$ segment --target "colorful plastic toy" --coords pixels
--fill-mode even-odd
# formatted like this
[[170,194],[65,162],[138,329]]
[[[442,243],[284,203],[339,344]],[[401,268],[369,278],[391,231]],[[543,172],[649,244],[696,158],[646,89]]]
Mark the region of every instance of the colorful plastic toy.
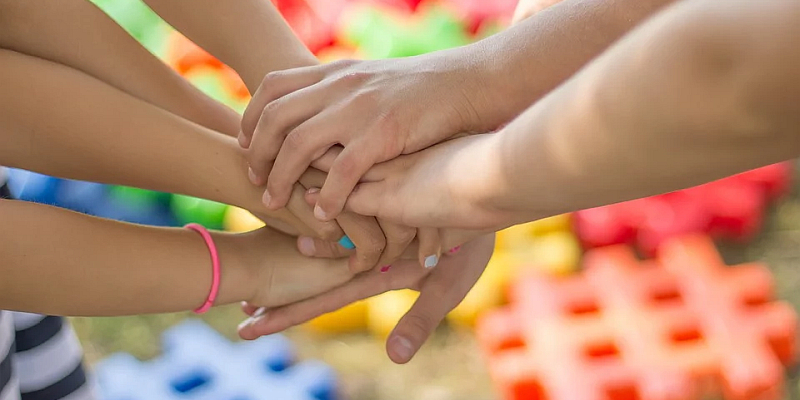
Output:
[[430,6],[421,7],[417,13],[409,15],[391,8],[368,4],[358,4],[351,7],[342,16],[338,35],[339,41],[345,45],[357,48],[365,57],[375,59],[412,56],[468,44],[471,40],[461,22],[451,13],[442,7]]
[[446,4],[450,6],[454,12],[456,12],[460,19],[467,22],[468,31],[472,33],[478,32],[484,24],[498,23],[506,26],[510,21],[519,0],[495,0],[491,1],[479,0],[441,0]]
[[105,12],[150,51],[159,56],[163,56],[166,50],[167,40],[168,34],[170,30],[169,26],[159,17],[144,3],[140,0],[91,0],[95,4]]
[[248,232],[259,229],[265,225],[262,221],[247,211],[236,207],[228,207],[223,222],[223,226],[226,231],[238,233]]
[[223,223],[228,206],[227,205],[211,201],[182,195],[173,195],[170,207],[177,221],[181,226],[190,223],[198,223],[210,229],[214,229],[218,230],[223,228]]
[[57,203],[57,193],[62,180],[52,177],[28,171],[16,169],[8,169],[8,183],[9,189],[13,197],[22,200],[53,205]]
[[787,303],[772,301],[773,292],[770,273],[762,264],[750,264],[729,268],[724,265],[709,237],[691,235],[669,241],[661,246],[658,260],[641,262],[627,246],[614,246],[592,250],[585,255],[585,272],[579,276],[563,279],[533,275],[515,285],[509,307],[489,313],[479,321],[477,335],[488,359],[490,373],[504,399],[579,400],[588,399],[687,400],[721,394],[728,400],[780,399],[783,386],[783,368],[795,362],[797,314]]
[[516,241],[512,247],[507,240],[504,245],[499,243],[482,276],[466,297],[448,316],[448,321],[457,325],[473,326],[475,322],[482,314],[499,306],[505,302],[508,287],[521,277],[531,273],[542,273],[555,276],[563,276],[571,274],[577,270],[582,251],[576,237],[571,232],[555,232],[540,236],[531,236],[530,225],[526,224],[512,228],[513,235],[524,231],[525,241]]
[[313,53],[334,43],[334,27],[339,14],[344,6],[345,2],[340,0],[332,0],[309,2],[302,0],[272,0],[294,32]]
[[710,233],[713,237],[747,243],[760,230],[767,203],[787,193],[791,176],[792,163],[780,163],[689,189],[658,196],[577,212],[574,216],[575,230],[585,248],[591,248],[614,244],[635,243],[645,255],[651,256],[661,242],[677,235],[699,232]]
[[141,362],[126,354],[116,354],[97,364],[95,368],[102,399],[109,400],[215,400],[221,399],[242,400],[276,399],[287,400],[334,400],[337,396],[337,379],[333,369],[319,362],[309,362],[295,363],[294,351],[290,342],[281,335],[273,335],[250,342],[232,343],[200,321],[188,321],[166,331],[163,336],[163,355],[151,361]]

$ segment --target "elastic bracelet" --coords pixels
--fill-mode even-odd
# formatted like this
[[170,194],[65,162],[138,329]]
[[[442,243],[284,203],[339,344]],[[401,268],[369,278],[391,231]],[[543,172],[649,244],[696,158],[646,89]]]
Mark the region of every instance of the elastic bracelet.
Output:
[[184,226],[186,228],[195,231],[201,235],[209,250],[211,256],[212,266],[212,285],[208,296],[205,302],[198,308],[193,311],[197,314],[202,314],[208,311],[213,305],[219,291],[221,270],[218,252],[213,239],[206,228],[201,225],[195,223],[191,223]]

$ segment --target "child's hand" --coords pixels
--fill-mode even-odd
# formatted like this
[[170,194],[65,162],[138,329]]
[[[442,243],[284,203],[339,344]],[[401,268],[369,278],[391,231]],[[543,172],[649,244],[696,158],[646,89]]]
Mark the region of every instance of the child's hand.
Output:
[[291,303],[323,293],[352,279],[355,275],[349,270],[347,260],[308,258],[302,255],[296,250],[294,238],[267,228],[263,228],[252,232],[238,235],[234,238],[241,243],[241,248],[237,255],[238,261],[252,269],[256,286],[255,292],[248,302],[259,307],[274,307]]
[[[347,197],[361,177],[374,164],[423,149],[461,132],[485,131],[505,121],[492,121],[481,113],[489,101],[484,90],[483,78],[469,62],[473,59],[458,52],[445,52],[404,59],[365,61],[344,61],[268,74],[247,109],[242,122],[241,146],[249,148],[249,161],[258,183],[267,183],[265,199],[270,209],[281,208],[288,201],[293,185],[311,163],[333,145],[340,144],[346,148],[331,166],[330,175],[322,187],[315,213],[318,218],[325,221],[335,218],[341,211]],[[268,176],[266,171],[274,160],[274,165]]]
[[[444,258],[438,267],[432,270],[421,269],[413,262],[398,263],[387,273],[372,271],[361,274],[345,284],[318,296],[292,304],[260,312],[254,315],[240,326],[239,333],[243,339],[252,339],[274,333],[305,322],[320,315],[334,311],[346,305],[387,291],[408,288],[420,291],[420,296],[412,307],[399,322],[387,341],[387,353],[395,363],[406,363],[410,360],[449,312],[460,303],[481,275],[492,253],[494,235],[488,235],[466,244],[457,252]],[[255,307],[245,305],[245,310],[249,315],[256,312]]]

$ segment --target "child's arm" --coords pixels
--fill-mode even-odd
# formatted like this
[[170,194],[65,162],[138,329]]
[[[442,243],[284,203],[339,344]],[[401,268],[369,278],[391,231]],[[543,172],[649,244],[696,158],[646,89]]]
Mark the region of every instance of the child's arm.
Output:
[[[0,234],[0,254],[4,255],[0,268],[0,308],[57,315],[77,315],[102,316],[185,311],[197,308],[203,303],[210,290],[212,271],[209,250],[199,234],[185,229],[147,227],[91,217],[53,207],[18,201],[0,200],[0,219],[5,227]],[[220,256],[221,268],[221,284],[216,305],[247,301],[258,306],[276,306],[307,298],[346,282],[352,277],[344,261],[305,258],[294,250],[294,239],[266,228],[247,234],[212,233]]]
[[[0,165],[22,168],[60,177],[126,185],[205,198],[239,206],[257,212],[262,209],[260,191],[247,181],[247,166],[235,139],[204,128],[126,94],[76,70],[54,63],[2,49],[0,53],[0,110],[0,130],[3,139],[0,148]],[[268,214],[300,229],[306,225],[285,209]],[[331,231],[326,237],[340,237],[340,231]],[[305,227],[302,234],[317,235]],[[309,214],[308,223],[314,223],[313,215]]]
[[318,61],[294,34],[270,0],[143,0],[161,17],[186,36],[238,72],[252,93],[256,91],[265,75],[269,72],[304,66],[316,65]]
[[[676,5],[631,34],[580,73],[523,114],[499,133],[458,139],[375,168],[367,177],[378,182],[364,184],[348,199],[353,211],[411,225],[496,229],[565,212],[608,204],[689,187],[739,172],[800,156],[800,67],[800,46],[800,3],[780,0],[719,2],[697,0]],[[437,185],[432,185],[430,176],[436,176]],[[424,187],[426,196],[419,196]]]
[[239,116],[236,112],[206,96],[150,53],[102,11],[88,0],[61,0],[46,5],[22,0],[0,0],[0,47],[66,65],[92,76],[136,97],[203,126],[235,137],[239,130]]
[[[0,7],[0,48],[5,48],[65,65],[81,71],[142,100],[208,128],[221,131],[230,136],[236,136],[239,130],[239,114],[206,96],[179,76],[130,37],[126,32],[94,5],[85,0],[66,0],[55,3],[50,7],[42,7],[29,2],[14,0],[1,0]],[[282,216],[287,216],[285,209],[275,214],[252,202],[250,210],[256,211],[272,225],[290,233],[313,231],[316,236],[337,239],[342,236],[341,229],[334,223],[321,222],[314,218],[311,211],[298,194],[287,209],[295,216],[288,220]],[[276,224],[273,218],[279,218],[286,222],[291,220],[291,226]]]

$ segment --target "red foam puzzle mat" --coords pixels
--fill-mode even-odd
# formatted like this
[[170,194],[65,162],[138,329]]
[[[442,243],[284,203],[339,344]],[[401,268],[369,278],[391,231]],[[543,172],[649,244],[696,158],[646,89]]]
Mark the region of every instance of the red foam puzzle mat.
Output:
[[576,212],[573,219],[575,231],[585,249],[617,244],[634,244],[646,256],[652,256],[663,241],[679,235],[703,232],[715,237],[743,243],[752,239],[760,230],[768,204],[789,192],[793,163],[779,163],[692,188],[662,195]]
[[773,300],[772,276],[765,266],[757,263],[726,267],[709,237],[702,235],[690,235],[668,241],[660,248],[657,260],[639,261],[628,246],[612,246],[588,251],[584,260],[585,271],[577,276],[563,279],[534,275],[518,282],[512,290],[510,305],[487,315],[478,322],[477,335],[488,361],[490,373],[505,400],[698,400],[709,395],[721,395],[728,400],[766,400],[783,398],[784,368],[795,362],[797,314],[789,304]]

